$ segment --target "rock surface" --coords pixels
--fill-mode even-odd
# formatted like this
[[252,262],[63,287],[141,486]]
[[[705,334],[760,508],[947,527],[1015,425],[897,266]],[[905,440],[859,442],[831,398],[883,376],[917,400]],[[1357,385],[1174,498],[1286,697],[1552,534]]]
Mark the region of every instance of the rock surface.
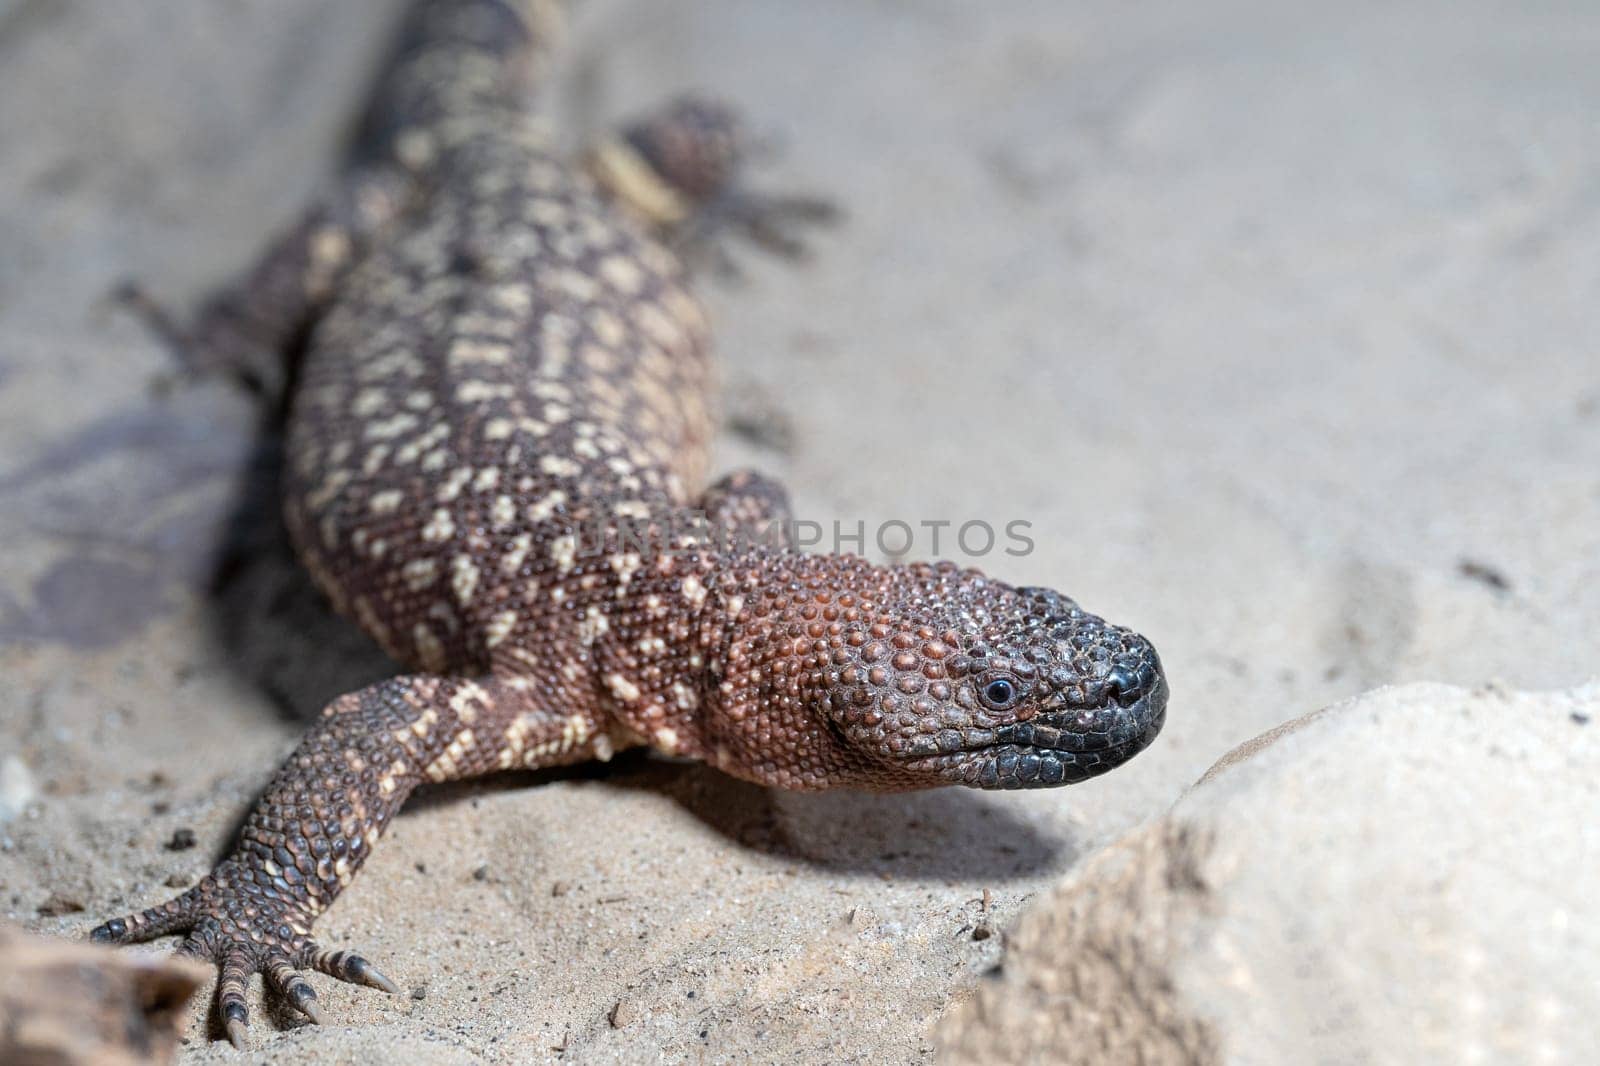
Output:
[[[332,944],[361,948],[420,998],[389,998],[316,980],[330,1024],[319,1031],[257,1005],[258,1057],[310,1062],[927,1061],[934,1019],[1002,955],[1000,929],[1102,843],[1166,809],[1222,752],[1288,719],[1387,682],[1428,680],[1541,688],[1582,684],[1600,669],[1600,392],[1592,357],[1600,326],[1600,143],[1594,136],[1600,8],[1590,0],[1463,0],[1287,6],[1262,0],[1140,4],[1111,0],[583,0],[550,104],[573,137],[687,87],[723,92],[787,146],[765,183],[836,196],[850,216],[799,270],[748,259],[749,284],[710,287],[731,404],[724,465],[754,464],[789,481],[803,516],[822,522],[1030,520],[1036,549],[1026,557],[963,555],[947,533],[937,549],[1014,581],[1055,586],[1153,638],[1173,678],[1169,723],[1155,747],[1115,774],[1069,790],[1023,795],[766,795],[695,767],[635,760],[559,778],[511,779],[419,796],[317,931]],[[192,882],[226,844],[250,802],[320,703],[391,668],[321,605],[286,555],[246,404],[218,386],[170,388],[167,354],[104,299],[127,276],[183,308],[244,264],[331,168],[402,0],[0,1],[0,751],[27,769],[0,835],[0,917],[65,936]],[[186,1061],[236,1061],[198,998]]]
[[184,1005],[207,978],[206,968],[189,961],[147,959],[94,946],[32,936],[0,924],[0,1062],[12,1066],[155,1066],[173,1061],[182,1026],[189,1019]]
[[1117,1063],[1166,1064],[1323,1062],[1388,1064],[1581,1062],[1600,1045],[1600,930],[1592,899],[1600,865],[1600,684],[1561,694],[1414,685],[1383,689],[1306,717],[1229,755],[1168,813],[1106,847],[1022,917],[1002,969],[946,1019],[941,1033],[948,1063]]

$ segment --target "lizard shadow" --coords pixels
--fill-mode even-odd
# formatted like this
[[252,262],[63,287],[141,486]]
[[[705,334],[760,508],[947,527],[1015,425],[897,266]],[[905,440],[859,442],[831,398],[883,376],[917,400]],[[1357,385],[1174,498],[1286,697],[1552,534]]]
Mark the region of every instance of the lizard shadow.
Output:
[[1070,842],[1054,837],[1013,811],[976,792],[958,787],[881,795],[849,790],[810,793],[783,792],[735,779],[708,767],[648,760],[638,773],[618,776],[616,786],[661,792],[713,831],[744,848],[832,871],[910,880],[993,880],[1037,874],[1066,866],[1077,852]]
[[886,795],[843,790],[818,793],[787,793],[736,779],[702,764],[662,758],[640,750],[623,753],[608,764],[590,763],[556,770],[496,775],[487,779],[425,789],[407,804],[408,811],[458,802],[487,791],[518,789],[559,781],[591,781],[608,788],[648,792],[667,799],[732,845],[773,857],[847,875],[923,881],[978,880],[993,882],[1061,870],[1077,858],[1080,848],[983,794],[957,787]]
[[199,635],[212,660],[264,693],[284,718],[304,724],[331,698],[393,673],[393,667],[369,637],[335,615],[296,560],[280,511],[284,420],[229,389],[152,384],[150,392],[44,444],[0,477],[0,498],[20,516],[23,534],[67,549],[19,598],[0,592],[0,646],[13,641],[48,642],[88,651],[114,645],[175,608],[180,588],[197,594],[206,618]]
[[283,465],[283,419],[264,418],[258,428],[247,473],[241,478],[206,591],[212,621],[211,630],[231,669],[265,695],[283,718],[302,725],[313,721],[327,703],[343,694],[394,675],[396,668],[392,660],[360,628],[338,615],[298,561],[281,513]]

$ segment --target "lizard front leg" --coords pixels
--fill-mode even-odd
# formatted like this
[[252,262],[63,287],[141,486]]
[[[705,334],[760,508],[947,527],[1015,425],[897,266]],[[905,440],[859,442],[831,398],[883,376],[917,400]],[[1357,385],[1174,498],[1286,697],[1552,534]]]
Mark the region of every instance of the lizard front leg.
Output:
[[218,1003],[230,1040],[243,1048],[248,1024],[246,985],[255,971],[314,1022],[321,1020],[315,993],[300,971],[308,967],[342,980],[396,993],[397,987],[357,953],[323,949],[310,936],[312,923],[352,879],[409,793],[420,783],[464,779],[500,769],[557,765],[591,757],[599,734],[590,720],[552,712],[533,697],[535,689],[518,678],[461,679],[413,674],[395,678],[336,699],[274,777],[246,821],[235,851],[197,884],[170,902],[98,926],[90,935],[98,942],[135,943],[172,933],[188,933],[177,953],[213,961],[219,967]]

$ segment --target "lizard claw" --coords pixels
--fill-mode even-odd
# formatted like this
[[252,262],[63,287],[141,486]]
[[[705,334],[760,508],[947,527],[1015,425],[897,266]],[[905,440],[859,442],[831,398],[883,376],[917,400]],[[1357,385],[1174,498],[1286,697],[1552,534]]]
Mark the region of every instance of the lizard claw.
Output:
[[248,1023],[247,1018],[237,1018],[229,1017],[226,1022],[226,1030],[230,1042],[236,1050],[243,1051],[248,1050]]

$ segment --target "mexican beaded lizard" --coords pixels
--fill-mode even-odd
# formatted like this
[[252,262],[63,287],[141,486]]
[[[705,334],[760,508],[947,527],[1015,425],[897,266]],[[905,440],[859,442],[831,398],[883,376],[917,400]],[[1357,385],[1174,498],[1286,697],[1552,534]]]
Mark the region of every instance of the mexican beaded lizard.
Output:
[[[334,700],[265,790],[230,857],[177,899],[94,929],[94,939],[121,943],[186,932],[179,952],[218,964],[218,1002],[230,1039],[245,1041],[247,982],[255,971],[313,1021],[321,1014],[303,968],[393,992],[396,987],[358,954],[321,949],[310,937],[313,921],[349,883],[408,794],[419,784],[601,758],[638,744],[700,760],[749,781],[790,789],[1028,788],[1073,783],[1118,766],[1150,743],[1163,723],[1167,688],[1151,644],[1047,589],[1013,587],[950,564],[878,566],[851,555],[810,555],[747,537],[662,535],[691,506],[719,532],[751,532],[789,515],[782,487],[756,473],[731,474],[700,494],[711,433],[706,321],[665,238],[720,220],[781,246],[777,221],[814,214],[797,201],[758,201],[735,188],[740,147],[732,117],[707,103],[674,105],[591,155],[588,170],[566,165],[526,106],[559,14],[548,0],[422,0],[378,89],[358,156],[342,185],[245,280],[210,305],[190,339],[201,348],[272,351],[309,337],[290,397],[285,515],[303,562],[333,604],[378,641],[409,672]],[[599,530],[600,551],[580,551],[578,529]]]

